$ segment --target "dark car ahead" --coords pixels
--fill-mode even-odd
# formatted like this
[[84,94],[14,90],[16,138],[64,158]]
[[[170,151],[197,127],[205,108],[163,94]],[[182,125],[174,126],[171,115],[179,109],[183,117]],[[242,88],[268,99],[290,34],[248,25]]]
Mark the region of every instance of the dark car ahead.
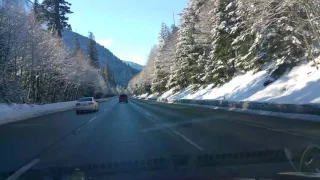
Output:
[[128,96],[126,95],[120,95],[119,98],[119,103],[123,103],[122,102],[128,103]]

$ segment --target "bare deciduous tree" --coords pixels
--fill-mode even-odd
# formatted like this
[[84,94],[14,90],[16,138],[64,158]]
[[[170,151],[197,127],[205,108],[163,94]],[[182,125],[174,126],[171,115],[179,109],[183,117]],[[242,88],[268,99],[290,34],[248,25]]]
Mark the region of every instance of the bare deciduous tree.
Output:
[[[87,55],[80,51],[75,54],[70,52],[64,46],[62,39],[54,37],[48,32],[41,27],[32,14],[26,14],[23,8],[19,6],[3,4],[0,8],[0,41],[1,45],[0,50],[0,92],[1,96],[0,101],[7,102],[32,103],[48,103],[53,102],[74,100],[84,95],[93,95],[98,92],[104,92],[108,91],[108,82],[105,82],[98,70],[90,65],[90,61]],[[88,91],[88,89],[93,89],[93,92]]]

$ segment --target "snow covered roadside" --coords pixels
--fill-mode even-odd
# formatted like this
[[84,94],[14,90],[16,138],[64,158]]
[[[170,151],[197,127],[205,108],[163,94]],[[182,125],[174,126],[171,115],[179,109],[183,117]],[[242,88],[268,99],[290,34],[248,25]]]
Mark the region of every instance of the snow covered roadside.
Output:
[[149,95],[147,92],[146,94],[142,94],[136,97],[142,99],[143,99],[148,97]]
[[0,121],[0,125],[1,125],[13,122],[27,119],[48,114],[67,110],[72,109],[75,107],[76,101],[72,101],[70,102],[66,102],[50,104],[40,105],[17,104],[14,104],[14,103],[10,105],[6,104],[0,104],[0,115],[1,113]]
[[[291,70],[275,81],[270,76],[267,70],[263,70],[256,73],[252,71],[236,76],[230,82],[218,87],[214,87],[211,85],[194,90],[192,85],[180,91],[176,92],[170,90],[159,96],[157,100],[163,102],[172,102],[179,103],[179,100],[200,100],[199,102],[190,103],[186,101],[186,105],[204,106],[212,108],[219,108],[244,112],[262,113],[266,115],[275,115],[298,118],[306,120],[316,120],[320,122],[320,116],[316,115],[307,115],[309,111],[309,107],[313,109],[311,114],[318,114],[320,107],[320,71],[310,63],[306,63],[295,67]],[[202,103],[201,100],[206,100],[212,102],[210,106]],[[213,102],[218,100],[225,104],[213,103]],[[320,57],[316,60],[320,62]],[[151,95],[145,95],[146,98]],[[289,114],[291,113],[298,113],[296,114]]]
[[[320,122],[320,117],[319,115],[305,114],[278,112],[265,110],[261,109],[257,110],[258,109],[253,109],[230,107],[224,107],[220,106],[208,105],[196,104],[196,101],[184,102],[176,102],[176,100],[170,99],[158,99],[158,102],[161,103],[178,104],[176,105],[190,106],[194,107],[207,108],[211,109],[218,110],[228,111],[245,113],[252,114],[268,116],[275,117],[279,117],[291,119],[305,120],[308,121]],[[141,100],[152,100],[154,99],[150,99],[145,98]],[[137,98],[140,99],[142,98]],[[286,109],[288,108],[283,108]]]
[[[320,104],[320,71],[310,63],[306,63],[295,67],[291,70],[275,81],[273,83],[269,84],[273,79],[271,78],[266,70],[260,71],[256,73],[250,71],[244,74],[236,76],[229,82],[219,87],[214,87],[211,85],[203,87],[198,90],[194,91],[192,86],[178,92],[174,93],[173,90],[169,90],[160,96],[159,99],[184,99],[207,100],[245,101],[263,102],[276,103],[299,104]],[[320,58],[317,59],[320,63]]]
[[254,94],[264,89],[264,83],[269,80],[272,80],[267,71],[264,70],[254,74],[254,71],[250,71],[245,74],[239,75],[235,77],[229,82],[219,87],[213,87],[213,85],[206,86],[194,91],[192,85],[183,90],[176,92],[175,94],[173,90],[167,91],[158,98],[163,99],[195,99],[199,100],[206,99],[222,100],[239,101],[243,101],[245,100]]
[[159,98],[159,94],[149,94],[151,95],[147,94],[141,94],[143,95],[135,96],[135,98],[150,100],[157,100]]
[[[18,104],[13,103],[9,105],[7,104],[0,104],[0,125],[1,125],[17,121],[28,119],[34,117],[41,116],[53,113],[69,110],[75,108],[76,102],[78,101],[72,101],[68,102],[65,102],[49,104],[41,105]],[[100,99],[99,98],[99,102],[104,102],[111,99],[115,98],[117,97],[110,97],[112,98]]]
[[[244,101],[288,104],[320,104],[320,71],[310,63],[306,63],[295,67],[291,71],[286,73],[281,77],[275,81],[270,77],[269,72],[265,70],[254,73],[254,71],[250,71],[244,74],[236,76],[229,82],[219,87],[213,87],[213,85],[202,87],[197,90],[193,90],[193,86],[191,85],[185,89],[177,92],[170,90],[160,95],[158,99],[183,99],[206,100]],[[318,58],[318,59],[320,63],[320,58]]]
[[174,103],[177,104],[189,106],[198,107],[208,108],[216,110],[222,110],[226,111],[239,112],[251,114],[261,115],[268,116],[281,117],[290,119],[294,119],[310,121],[320,122],[320,116],[317,115],[301,114],[288,113],[276,112],[260,110],[243,109],[237,108],[220,107],[216,106],[202,105],[192,104],[178,103]]

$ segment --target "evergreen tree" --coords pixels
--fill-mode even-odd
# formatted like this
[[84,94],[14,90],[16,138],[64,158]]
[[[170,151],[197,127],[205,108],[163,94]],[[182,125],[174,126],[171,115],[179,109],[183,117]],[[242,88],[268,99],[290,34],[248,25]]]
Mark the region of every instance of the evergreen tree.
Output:
[[[251,70],[257,71],[263,69],[267,69],[273,78],[277,78],[297,64],[305,60],[313,61],[316,64],[315,58],[320,55],[319,45],[320,37],[320,28],[319,24],[316,20],[320,15],[320,7],[319,0],[292,0],[288,1],[282,0],[189,0],[188,7],[183,11],[179,28],[172,26],[169,31],[165,25],[162,25],[158,46],[150,59],[146,68],[133,79],[130,86],[135,92],[144,93],[149,92],[144,87],[152,82],[152,92],[160,92],[174,88],[176,90],[184,88],[189,85],[203,85],[212,84],[219,86],[226,83],[239,73],[244,73]],[[174,34],[178,30],[176,41]],[[174,56],[174,61],[170,61],[172,56]],[[162,86],[167,80],[166,87]],[[173,49],[175,53],[169,53]],[[175,46],[172,48],[172,41]]]
[[58,35],[56,36],[62,37],[62,32],[64,28],[71,30],[71,26],[68,22],[69,18],[68,19],[67,15],[73,13],[70,9],[71,3],[70,3],[65,0],[45,0],[42,2],[42,6],[45,20],[48,22],[48,29],[52,31],[52,33]]
[[254,69],[254,65],[253,60],[257,57],[259,46],[259,35],[257,30],[253,28],[252,23],[251,25],[250,20],[256,17],[251,13],[249,13],[248,9],[252,4],[248,1],[239,0],[235,0],[229,5],[228,10],[232,12],[233,21],[229,22],[231,29],[229,33],[231,38],[233,39],[231,46],[235,56],[233,60],[234,69],[238,72],[245,72],[249,70]]
[[171,27],[171,34],[175,34],[178,30],[178,28],[174,23]]
[[[6,36],[7,37],[10,37],[8,32],[2,30],[0,34],[0,67],[2,72],[4,69],[4,65],[8,62],[9,62],[8,58],[10,49],[9,49]],[[6,14],[5,7],[1,6],[0,7],[0,26],[1,28],[4,27],[6,18]]]
[[190,84],[195,82],[194,71],[196,67],[196,61],[199,55],[199,47],[195,43],[194,35],[195,33],[195,18],[196,16],[194,11],[190,8],[186,8],[182,13],[180,29],[178,31],[178,42],[176,46],[176,51],[175,66],[176,68],[172,75],[171,75],[167,86],[170,88],[177,87],[179,89],[187,87]]
[[38,0],[34,0],[33,4],[33,8],[32,9],[35,16],[37,16],[39,13],[39,6],[40,8],[39,1]]
[[112,86],[116,86],[116,84],[115,79],[111,70],[109,66],[110,65],[106,65],[103,69],[103,75],[102,75],[106,82],[107,82]]
[[211,32],[213,39],[212,46],[210,54],[210,60],[206,66],[206,78],[208,83],[213,83],[217,85],[223,84],[229,81],[233,77],[236,72],[235,60],[236,56],[236,52],[233,45],[234,41],[239,35],[241,24],[239,21],[239,17],[237,17],[236,10],[237,12],[236,0],[217,0],[214,5],[212,18],[213,22],[213,27]]
[[209,55],[211,48],[212,38],[210,33],[211,33],[212,24],[211,23],[212,8],[214,2],[209,0],[191,0],[189,7],[195,13],[193,18],[194,20],[195,25],[195,30],[194,35],[193,35],[196,47],[197,47],[198,57],[196,57],[196,66],[193,68],[192,83],[200,85],[202,85],[206,83],[206,79],[205,72],[204,70],[208,61],[210,60]]
[[[285,3],[280,1],[273,0],[267,7],[270,13],[274,14],[273,19],[266,19],[267,22],[270,22],[267,27],[260,35],[261,37],[259,43],[259,57],[254,63],[256,67],[260,68],[266,65],[273,63],[274,67],[270,70],[271,74],[274,78],[279,78],[281,75],[294,66],[307,54],[306,49],[303,47],[302,42],[306,41],[306,46],[312,43],[311,37],[306,37],[311,34],[311,28],[307,26],[302,26],[298,25],[299,20],[296,25],[295,21],[298,17],[302,19],[299,23],[303,22],[308,21],[308,17],[304,7],[299,5],[299,3]],[[277,10],[281,8],[280,12]]]
[[162,23],[161,26],[161,28],[159,36],[159,47],[162,48],[165,46],[166,42],[169,38],[170,34],[170,30],[168,26],[164,23]]
[[76,35],[74,39],[74,44],[75,46],[73,50],[73,54],[77,54],[81,49],[81,48],[78,35]]
[[164,60],[161,56],[165,53],[165,50],[164,49],[168,40],[170,36],[170,30],[168,26],[166,24],[162,23],[161,28],[159,35],[159,41],[158,48],[159,50],[155,58],[154,67],[154,74],[152,84],[152,91],[155,92],[162,92],[166,90],[167,77],[168,77],[167,73],[163,68],[164,64]]
[[99,63],[98,52],[96,47],[96,43],[95,38],[92,32],[89,32],[89,34],[88,39],[89,37],[87,48],[87,53],[91,61],[92,66],[96,67],[97,68],[99,67]]

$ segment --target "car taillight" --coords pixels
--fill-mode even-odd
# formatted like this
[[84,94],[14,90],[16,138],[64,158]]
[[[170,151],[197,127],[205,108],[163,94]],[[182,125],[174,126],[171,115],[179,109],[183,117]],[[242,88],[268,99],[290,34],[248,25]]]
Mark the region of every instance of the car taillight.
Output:
[[92,102],[87,103],[90,105],[91,105],[95,104]]
[[80,103],[77,103],[76,106],[80,106]]

